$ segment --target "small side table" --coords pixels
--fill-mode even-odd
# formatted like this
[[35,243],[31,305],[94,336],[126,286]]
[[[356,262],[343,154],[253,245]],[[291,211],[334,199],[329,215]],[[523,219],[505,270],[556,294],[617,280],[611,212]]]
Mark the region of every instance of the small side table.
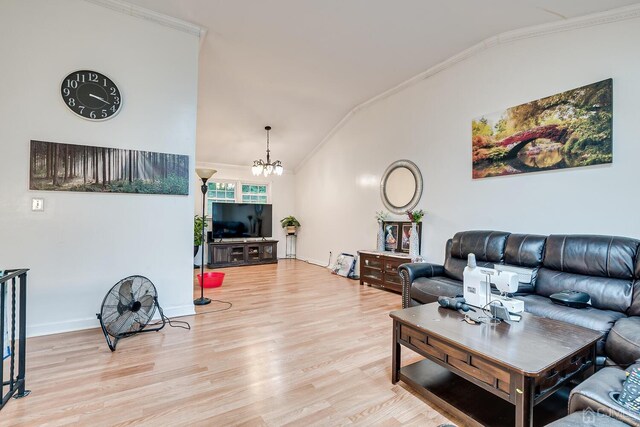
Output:
[[296,257],[296,247],[297,235],[295,234],[287,234],[286,237],[286,245],[285,258],[288,259],[295,259]]

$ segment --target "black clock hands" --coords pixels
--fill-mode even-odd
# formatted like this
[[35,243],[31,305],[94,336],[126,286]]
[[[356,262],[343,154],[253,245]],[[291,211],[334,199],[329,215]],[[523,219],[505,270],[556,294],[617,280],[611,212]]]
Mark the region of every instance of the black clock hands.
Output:
[[90,93],[89,96],[99,100],[105,103],[106,104],[111,105],[111,103],[106,100],[105,99],[101,97]]

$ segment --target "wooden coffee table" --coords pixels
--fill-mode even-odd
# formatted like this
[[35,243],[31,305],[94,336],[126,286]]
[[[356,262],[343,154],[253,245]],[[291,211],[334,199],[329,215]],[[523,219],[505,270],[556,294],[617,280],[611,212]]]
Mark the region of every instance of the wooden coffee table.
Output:
[[[472,325],[462,321],[463,315],[453,310],[442,308],[436,303],[390,312],[393,322],[392,383],[402,380],[432,402],[449,412],[468,421],[470,425],[485,426],[533,426],[533,408],[552,395],[577,375],[589,376],[595,368],[596,344],[602,333],[570,324],[524,313],[521,322]],[[401,345],[406,347],[426,358],[401,368]],[[552,421],[539,415],[536,407],[536,423]],[[565,405],[557,416],[567,412]]]

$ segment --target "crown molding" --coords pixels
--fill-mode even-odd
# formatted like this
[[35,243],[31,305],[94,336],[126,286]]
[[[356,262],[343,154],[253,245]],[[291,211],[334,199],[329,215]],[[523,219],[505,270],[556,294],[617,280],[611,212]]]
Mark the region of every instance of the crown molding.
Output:
[[[236,171],[244,173],[251,173],[251,165],[243,165],[222,163],[208,162],[196,161],[196,168],[207,168],[219,170]],[[286,167],[283,172],[283,175],[290,175],[295,173],[288,169]],[[272,176],[277,178],[277,176],[273,175]],[[255,178],[261,178],[259,176]]]
[[353,107],[302,160],[294,170],[297,174],[307,162],[359,111],[406,89],[467,59],[496,46],[510,43],[521,40],[540,37],[552,34],[580,29],[632,19],[640,18],[640,4],[628,6],[607,11],[529,27],[502,33],[488,38],[401,83]]
[[206,34],[206,29],[195,24],[141,7],[133,5],[121,0],[84,0],[84,1],[127,15],[142,19],[196,36],[202,41]]

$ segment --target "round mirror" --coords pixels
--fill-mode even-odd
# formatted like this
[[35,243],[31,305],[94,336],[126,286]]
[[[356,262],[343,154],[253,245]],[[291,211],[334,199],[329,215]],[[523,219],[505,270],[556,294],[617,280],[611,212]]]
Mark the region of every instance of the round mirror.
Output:
[[398,160],[390,165],[383,174],[381,181],[381,196],[384,206],[391,212],[397,214],[403,214],[408,210],[413,209],[417,204],[421,196],[423,183],[421,174],[417,166],[412,162],[408,160]]

